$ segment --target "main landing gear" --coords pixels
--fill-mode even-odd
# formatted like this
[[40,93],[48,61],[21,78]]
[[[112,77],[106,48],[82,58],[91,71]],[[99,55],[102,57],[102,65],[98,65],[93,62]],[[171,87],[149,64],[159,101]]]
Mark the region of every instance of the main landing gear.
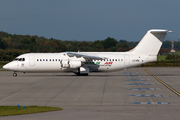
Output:
[[78,76],[88,76],[89,71],[89,67],[85,66],[81,67],[79,67],[77,72],[75,74]]
[[15,78],[17,75],[17,73],[14,72],[13,75]]
[[77,76],[88,76],[88,73],[85,74],[75,73]]

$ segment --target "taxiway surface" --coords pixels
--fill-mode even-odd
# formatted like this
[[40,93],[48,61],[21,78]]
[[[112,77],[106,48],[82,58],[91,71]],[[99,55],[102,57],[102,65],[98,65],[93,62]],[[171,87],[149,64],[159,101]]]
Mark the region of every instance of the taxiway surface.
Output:
[[93,120],[118,120],[120,119],[127,120],[131,119],[136,120],[152,120],[169,120],[171,119],[178,120],[180,116],[179,114],[180,110],[180,97],[173,90],[180,92],[180,68],[176,67],[172,68],[157,68],[145,68],[155,76],[173,89],[171,90],[156,79],[151,75],[143,68],[132,68],[124,71],[103,73],[90,73],[89,76],[77,76],[72,73],[26,73],[28,74],[18,73],[18,77],[13,77],[12,74],[14,72],[6,71],[0,71],[0,105],[16,105],[18,104],[22,106],[36,105],[41,106],[50,106],[61,107],[65,110],[61,111],[51,112],[34,114],[13,116],[5,117],[0,117],[0,119],[4,120],[8,119],[23,119],[27,120],[31,119],[46,120],[52,119],[77,120],[82,120],[86,119]]

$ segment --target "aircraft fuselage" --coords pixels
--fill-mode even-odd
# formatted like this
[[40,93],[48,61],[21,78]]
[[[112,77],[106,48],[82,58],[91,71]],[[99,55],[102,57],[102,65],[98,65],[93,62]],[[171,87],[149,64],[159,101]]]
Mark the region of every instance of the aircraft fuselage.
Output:
[[[81,58],[73,57],[69,57],[66,52],[62,53],[29,53],[18,56],[15,60],[9,63],[5,66],[4,67],[5,69],[8,68],[13,71],[18,72],[64,72],[77,72],[78,68],[63,67],[61,62],[64,60],[71,61],[79,59],[79,60],[84,61],[81,63],[85,65],[82,66],[86,66],[89,67],[89,71],[94,72],[99,72],[104,71],[102,72],[109,71],[115,71],[125,69],[131,67],[140,65],[148,62],[148,59],[147,61],[146,56],[132,55],[128,54],[128,52],[122,52],[124,53],[118,52],[85,52],[83,53],[90,54],[95,54],[101,56],[106,56],[107,59],[101,60],[85,60],[84,58],[80,57]],[[157,60],[156,59],[156,56],[154,56],[153,61]]]

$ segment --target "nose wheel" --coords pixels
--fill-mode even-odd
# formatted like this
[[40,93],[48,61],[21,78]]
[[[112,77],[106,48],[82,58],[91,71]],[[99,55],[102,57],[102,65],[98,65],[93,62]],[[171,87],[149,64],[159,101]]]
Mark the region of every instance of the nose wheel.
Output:
[[13,73],[13,76],[16,77],[17,75],[17,73]]

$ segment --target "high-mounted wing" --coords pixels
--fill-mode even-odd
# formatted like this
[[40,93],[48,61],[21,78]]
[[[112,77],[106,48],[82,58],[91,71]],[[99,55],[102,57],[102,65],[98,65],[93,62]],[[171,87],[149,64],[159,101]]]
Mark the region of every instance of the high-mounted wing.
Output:
[[88,60],[99,60],[108,59],[105,57],[101,57],[97,55],[94,53],[88,53],[74,52],[67,52],[67,55],[71,57],[75,56],[78,57],[82,57]]

